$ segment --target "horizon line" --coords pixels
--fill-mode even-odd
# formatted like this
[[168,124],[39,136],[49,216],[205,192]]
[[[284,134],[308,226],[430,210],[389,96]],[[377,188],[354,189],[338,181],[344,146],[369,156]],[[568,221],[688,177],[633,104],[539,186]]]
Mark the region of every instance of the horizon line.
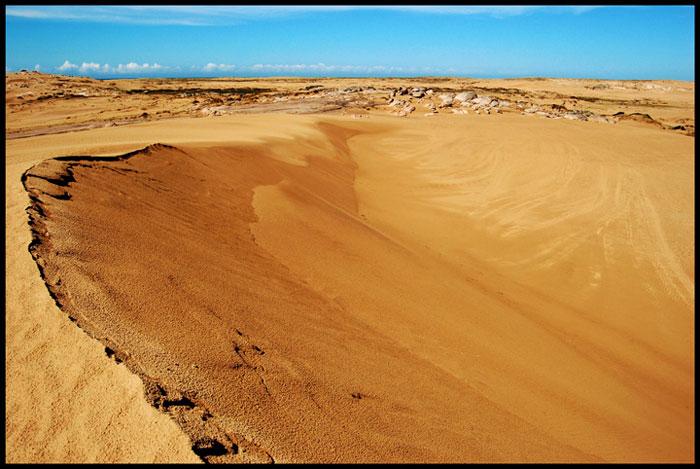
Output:
[[442,75],[408,75],[404,76],[392,75],[274,75],[214,75],[210,76],[200,75],[166,76],[168,75],[156,76],[133,75],[103,76],[99,77],[79,74],[72,75],[66,74],[50,73],[34,70],[22,69],[20,70],[6,70],[6,75],[16,73],[26,73],[67,77],[87,78],[101,81],[171,79],[179,80],[196,79],[204,80],[217,79],[308,79],[402,79],[459,79],[492,80],[539,79],[590,80],[607,81],[672,81],[694,83],[694,79],[654,78],[607,78],[583,77],[532,75],[492,76]]

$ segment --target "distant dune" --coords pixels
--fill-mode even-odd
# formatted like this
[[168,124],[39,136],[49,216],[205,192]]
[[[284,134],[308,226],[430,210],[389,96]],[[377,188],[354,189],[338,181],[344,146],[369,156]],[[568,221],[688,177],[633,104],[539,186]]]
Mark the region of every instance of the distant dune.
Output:
[[[580,80],[454,80],[440,83],[400,80],[261,81],[244,84],[256,92],[240,94],[241,84],[203,81],[193,84],[133,80],[102,83],[64,79],[93,97],[56,96],[18,105],[16,88],[8,87],[7,160],[7,434],[7,461],[393,462],[694,462],[694,154],[693,84],[657,82],[631,84]],[[139,85],[147,89],[182,87],[174,99],[132,92]],[[56,403],[37,414],[31,399]],[[62,79],[51,76],[39,82],[48,89]],[[80,405],[60,399],[74,391]],[[81,409],[108,403],[88,416]]]

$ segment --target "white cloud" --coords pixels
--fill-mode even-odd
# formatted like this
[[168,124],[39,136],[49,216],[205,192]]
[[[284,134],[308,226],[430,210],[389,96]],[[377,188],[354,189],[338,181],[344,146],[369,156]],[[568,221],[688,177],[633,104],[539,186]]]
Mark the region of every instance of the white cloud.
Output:
[[[541,13],[562,14],[574,14],[576,15],[588,12],[595,9],[604,8],[604,5],[592,6],[574,6],[570,5],[560,6],[527,5],[523,6],[509,5],[469,6],[454,5],[448,6],[407,6],[395,7],[400,10],[409,11],[418,13],[435,14],[464,15],[481,15],[490,16],[496,18],[503,18],[524,15],[537,12]],[[635,7],[630,5],[624,7]]]
[[268,5],[250,6],[188,6],[184,5],[166,6],[151,5],[139,6],[134,5],[86,6],[27,6],[15,5],[6,7],[6,16],[20,17],[30,19],[139,24],[160,24],[201,26],[238,24],[246,20],[264,19],[289,17],[314,11],[330,11],[349,10],[359,8],[355,6],[272,6]]
[[209,63],[203,67],[202,68],[203,71],[213,72],[214,71],[231,71],[235,69],[235,65],[231,64],[221,64]]
[[[368,75],[405,73],[410,74],[432,72],[445,72],[449,70],[440,70],[427,67],[403,67],[379,65],[344,65],[319,63],[311,64],[259,64],[240,66],[229,64],[210,62],[203,66],[188,65],[187,69],[191,71],[194,76],[202,72],[214,74],[235,71],[245,74],[262,74],[317,75],[326,74],[330,75],[345,74],[355,75],[364,74]],[[145,75],[164,72],[181,74],[183,68],[179,66],[165,66],[158,63],[144,63],[130,62],[113,66],[107,63],[101,64],[97,62],[83,62],[79,65],[66,60],[61,66],[55,67],[58,71],[90,76],[110,74],[139,75]]]
[[182,15],[168,15],[168,7],[162,7],[164,11],[153,11],[151,15],[144,14],[130,6],[112,6],[98,7],[66,6],[62,7],[56,6],[38,6],[34,7],[8,6],[6,10],[6,15],[28,19],[75,21],[107,23],[140,24],[159,24],[199,26],[210,24],[197,21],[193,21]]
[[37,64],[34,66],[34,70],[36,71],[40,71],[41,66],[39,65],[41,64]]
[[134,62],[130,62],[126,64],[119,64],[114,70],[115,72],[120,73],[142,73],[155,72],[163,70],[168,68],[156,63],[151,64],[147,63],[139,64]]
[[408,69],[401,67],[392,67],[377,65],[373,66],[359,65],[327,65],[323,63],[315,64],[255,64],[247,68],[253,71],[262,72],[340,72],[363,73],[392,72],[402,72],[411,71],[414,69]]
[[63,71],[67,71],[75,69],[79,68],[78,67],[76,64],[70,63],[67,59],[61,66],[57,67],[57,69]]
[[272,6],[268,5],[250,6],[161,6],[154,5],[136,6],[30,6],[6,6],[6,16],[12,16],[33,19],[135,24],[161,24],[197,26],[238,24],[244,21],[292,17],[314,12],[332,12],[363,9],[368,10],[380,10],[411,11],[419,13],[434,14],[486,15],[500,18],[530,13],[536,11],[545,12],[580,14],[602,6],[435,6],[375,6],[371,5],[337,6],[322,5],[300,6]]
[[129,74],[152,73],[169,70],[179,70],[179,67],[167,67],[157,63],[147,63],[139,64],[135,62],[130,62],[126,64],[118,64],[115,68],[106,63],[101,65],[99,62],[84,62],[79,66],[67,60],[55,69],[64,72],[72,72],[80,74],[85,74],[89,75],[110,73]]
[[[91,62],[89,63],[83,62],[79,68],[79,72],[83,73],[92,72],[98,72],[102,71],[102,69],[99,63],[95,63]],[[104,65],[108,68],[107,64]]]

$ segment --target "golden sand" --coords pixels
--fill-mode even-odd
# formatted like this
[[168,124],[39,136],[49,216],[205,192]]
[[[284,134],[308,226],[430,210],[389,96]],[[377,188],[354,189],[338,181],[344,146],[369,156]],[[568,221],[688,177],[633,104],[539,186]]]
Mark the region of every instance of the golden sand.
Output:
[[[583,122],[524,115],[518,112],[393,116],[383,107],[365,109],[352,102],[331,113],[303,115],[270,111],[201,118],[185,116],[83,131],[53,133],[39,117],[12,132],[35,132],[37,136],[7,139],[7,459],[13,461],[225,461],[548,462],[559,461],[694,462],[694,137],[686,135],[693,110],[681,85],[655,82],[658,88],[584,88],[595,84],[555,80],[470,82],[472,87],[512,88],[561,94],[610,92],[591,105],[602,115],[648,113],[654,121]],[[639,110],[613,101],[653,94],[678,107],[654,115],[654,102]],[[671,129],[683,118],[687,130]],[[314,82],[290,82],[300,89]],[[37,411],[34,402],[52,402]]]

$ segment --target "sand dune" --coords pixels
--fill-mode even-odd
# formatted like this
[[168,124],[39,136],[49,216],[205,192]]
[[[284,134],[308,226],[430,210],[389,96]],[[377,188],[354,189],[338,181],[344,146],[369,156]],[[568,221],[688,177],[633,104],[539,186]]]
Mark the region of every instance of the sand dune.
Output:
[[[209,462],[378,461],[491,462],[552,461],[683,462],[694,461],[694,191],[693,138],[640,122],[604,123],[530,118],[519,114],[411,116],[410,120],[372,113],[366,119],[327,115],[254,114],[201,119],[181,118],[8,141],[8,232],[8,305],[8,365],[8,445],[15,460],[204,460]],[[31,341],[54,368],[61,352],[70,351],[72,377],[48,375],[44,382],[79,389],[78,402],[94,402],[111,395],[110,405],[93,412],[59,400],[44,417],[33,415],[27,397],[50,401],[56,394],[29,389],[40,374],[30,366],[30,347]],[[114,417],[118,423],[96,442],[120,435],[114,445],[93,443],[72,455],[83,420],[98,428]],[[64,431],[43,453],[38,447],[48,432],[31,433],[32,426],[58,415],[65,419],[50,426]],[[129,434],[142,414],[150,420],[140,433]],[[70,342],[84,333],[94,338],[73,349]],[[161,443],[135,448],[145,433]],[[80,329],[61,317],[49,294]],[[139,400],[141,385],[152,407]],[[104,384],[79,376],[105,376]],[[30,223],[19,213],[29,204]]]
[[[639,460],[671,459],[690,451],[689,441],[675,435],[688,434],[690,328],[688,274],[666,278],[679,258],[648,259],[631,279],[608,274],[618,263],[608,258],[605,278],[589,271],[597,265],[589,250],[605,249],[604,242],[590,237],[615,222],[614,200],[589,201],[606,190],[587,184],[585,158],[565,154],[547,166],[550,174],[563,164],[564,178],[552,176],[558,195],[546,178],[535,178],[541,194],[526,186],[529,197],[515,207],[491,186],[503,225],[482,223],[495,231],[479,243],[473,229],[460,226],[460,211],[475,210],[469,223],[491,214],[488,191],[474,186],[473,179],[511,178],[519,173],[518,155],[504,147],[496,158],[511,157],[507,167],[475,157],[455,161],[459,153],[419,137],[420,125],[412,129],[320,122],[316,138],[236,147],[156,146],[118,161],[50,160],[29,170],[26,182],[30,195],[39,199],[35,228],[40,242],[35,253],[60,304],[93,337],[109,337],[108,346],[148,383],[158,382],[171,401],[184,400],[177,417],[210,459],[343,460]],[[682,313],[675,321],[663,321],[637,288],[646,278],[651,284],[675,286],[663,309]],[[407,135],[425,144],[398,155],[381,150]],[[572,224],[571,217],[587,229],[582,239],[557,234],[557,225]],[[577,129],[556,129],[565,134],[553,141],[591,141]],[[517,138],[510,142],[532,166],[537,155]],[[558,208],[549,198],[567,206],[559,220],[546,212],[538,217],[537,207]],[[455,194],[460,183],[476,193],[435,203],[435,196]],[[615,230],[608,228],[613,253],[628,261]],[[630,234],[660,244],[646,224]],[[563,276],[567,264],[585,265],[586,271]],[[544,230],[550,236],[538,245],[527,237]],[[523,260],[497,245],[501,242],[527,258]],[[390,174],[405,186],[379,181]],[[636,327],[630,327],[625,314],[634,314]],[[591,307],[579,295],[588,288]],[[602,218],[595,208],[604,207],[610,218]],[[469,185],[458,179],[456,171],[466,174]],[[671,342],[657,332],[664,325]],[[520,237],[530,250],[516,248]],[[600,292],[612,288],[619,298]],[[678,232],[691,231],[688,222]]]

